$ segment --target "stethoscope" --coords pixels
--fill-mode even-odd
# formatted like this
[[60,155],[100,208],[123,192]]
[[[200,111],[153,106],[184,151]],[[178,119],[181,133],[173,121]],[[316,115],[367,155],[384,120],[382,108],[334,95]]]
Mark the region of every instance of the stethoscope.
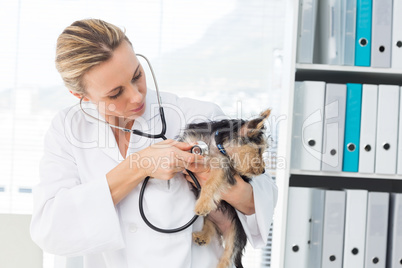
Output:
[[[145,133],[141,131],[134,129],[129,129],[113,125],[105,121],[99,119],[95,117],[84,111],[82,107],[82,102],[83,98],[81,98],[80,103],[80,107],[83,112],[87,115],[114,128],[119,129],[125,132],[129,132],[136,135],[152,139],[161,139],[166,140],[166,122],[163,108],[161,104],[161,100],[158,86],[153,69],[151,65],[149,60],[144,55],[140,54],[135,55],[144,59],[147,63],[151,72],[157,95],[158,102],[159,108],[159,112],[162,124],[162,128],[160,134],[153,134]],[[179,232],[187,228],[193,224],[197,219],[199,215],[194,215],[190,221],[184,225],[180,227],[172,229],[164,229],[154,226],[147,218],[144,212],[143,205],[143,198],[146,186],[150,178],[149,176],[144,179],[140,192],[139,199],[139,208],[141,216],[145,223],[152,229],[159,232],[164,233],[174,233]],[[187,173],[189,174],[193,181],[196,186],[197,190],[200,191],[201,187],[198,181],[195,176],[191,171],[186,169]]]

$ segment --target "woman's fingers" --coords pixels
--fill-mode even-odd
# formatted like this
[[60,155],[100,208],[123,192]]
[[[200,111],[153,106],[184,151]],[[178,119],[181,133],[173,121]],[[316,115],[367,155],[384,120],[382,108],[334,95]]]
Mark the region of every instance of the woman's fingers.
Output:
[[192,146],[188,143],[173,141],[175,140],[166,140],[152,145],[140,153],[137,159],[140,164],[144,163],[148,165],[141,167],[146,170],[148,175],[165,179],[173,177],[175,173],[182,171],[189,168],[193,168],[198,165],[204,163],[204,156],[193,154],[189,152]]
[[209,172],[210,168],[206,163],[202,162],[203,163],[193,162],[195,163],[190,163],[187,168],[189,170],[193,172],[194,173],[200,173]]
[[196,162],[203,162],[203,156],[190,153],[189,151],[190,151],[193,145],[188,143],[183,142],[179,142],[175,140],[169,139],[156,143],[152,145],[151,146],[152,149],[159,150],[161,151],[157,151],[163,155],[167,155],[167,152],[163,150],[167,150],[171,153],[174,153],[174,156],[179,159],[184,160],[189,163]]
[[192,147],[193,145],[184,142],[180,142],[172,139],[168,139],[151,145],[151,147],[161,149],[169,148],[174,146],[175,147],[183,151],[189,151]]
[[171,163],[171,165],[177,168],[181,168],[182,169],[178,171],[185,171],[186,169],[190,170],[194,172],[199,172],[204,171],[207,169],[205,165],[203,159],[201,162],[197,162],[197,160],[194,161],[194,157],[190,157],[186,159],[179,156],[176,156],[174,160]]
[[205,162],[205,160],[203,156],[179,150],[175,149],[177,150],[174,150],[174,159],[177,160],[181,161],[186,163],[186,167],[191,164],[194,163],[196,163],[201,164]]
[[182,142],[177,142],[176,140],[176,143],[173,143],[174,146],[183,151],[189,151],[193,146],[193,145],[188,143]]

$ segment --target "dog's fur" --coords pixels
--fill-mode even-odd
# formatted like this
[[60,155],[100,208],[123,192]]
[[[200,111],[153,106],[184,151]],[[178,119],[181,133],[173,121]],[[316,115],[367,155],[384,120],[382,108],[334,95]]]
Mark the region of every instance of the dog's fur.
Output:
[[[247,238],[235,209],[225,201],[221,200],[221,193],[227,190],[236,183],[234,175],[239,174],[244,181],[249,182],[252,177],[264,173],[265,166],[262,155],[267,146],[266,140],[264,134],[264,122],[270,115],[269,109],[260,114],[258,118],[248,121],[237,119],[207,122],[188,125],[181,136],[179,140],[190,143],[195,143],[198,141],[203,141],[209,146],[209,153],[206,157],[206,162],[211,168],[211,175],[199,192],[194,188],[198,199],[195,206],[195,213],[202,216],[207,216],[204,220],[204,225],[202,231],[193,234],[193,240],[200,245],[208,244],[213,236],[218,235],[222,235],[225,248],[217,268],[227,268],[232,262],[238,268],[243,267],[241,262],[242,254],[247,242]],[[207,215],[212,211],[218,209],[229,219],[230,227],[223,232],[216,226]],[[217,144],[221,144],[226,152],[226,156],[217,148]]]

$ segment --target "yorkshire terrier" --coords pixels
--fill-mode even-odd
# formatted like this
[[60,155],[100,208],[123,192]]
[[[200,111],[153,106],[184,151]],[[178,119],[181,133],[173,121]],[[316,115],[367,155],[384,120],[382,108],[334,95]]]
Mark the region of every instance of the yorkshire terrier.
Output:
[[[241,258],[247,242],[247,238],[245,232],[234,208],[226,202],[221,199],[221,193],[226,191],[232,186],[236,184],[236,180],[234,177],[237,173],[244,181],[249,182],[252,178],[265,172],[265,164],[263,160],[262,154],[267,147],[267,143],[264,133],[265,128],[264,121],[269,117],[271,110],[269,109],[260,114],[258,118],[248,121],[236,119],[206,122],[188,125],[178,140],[185,142],[195,144],[200,141],[205,143],[208,148],[198,148],[194,153],[204,154],[206,162],[211,168],[210,179],[207,180],[199,192],[193,184],[197,199],[195,206],[195,213],[201,216],[205,216],[203,229],[199,232],[193,233],[193,238],[194,242],[200,245],[204,245],[208,244],[213,236],[218,235],[223,241],[224,247],[224,251],[217,268],[226,268],[233,264],[238,268],[242,268]],[[213,223],[207,214],[217,209],[223,214],[230,223],[230,227],[222,231]],[[208,152],[202,152],[203,149]]]

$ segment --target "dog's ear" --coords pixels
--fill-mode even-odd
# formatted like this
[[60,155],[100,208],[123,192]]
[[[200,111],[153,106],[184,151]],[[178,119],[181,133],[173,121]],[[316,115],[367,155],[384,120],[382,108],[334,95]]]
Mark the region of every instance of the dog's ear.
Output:
[[264,123],[265,121],[269,116],[271,112],[271,109],[268,109],[260,113],[259,117],[252,120],[248,122],[244,125],[242,130],[241,133],[245,136],[252,138],[259,135],[260,134],[262,129],[264,129]]

